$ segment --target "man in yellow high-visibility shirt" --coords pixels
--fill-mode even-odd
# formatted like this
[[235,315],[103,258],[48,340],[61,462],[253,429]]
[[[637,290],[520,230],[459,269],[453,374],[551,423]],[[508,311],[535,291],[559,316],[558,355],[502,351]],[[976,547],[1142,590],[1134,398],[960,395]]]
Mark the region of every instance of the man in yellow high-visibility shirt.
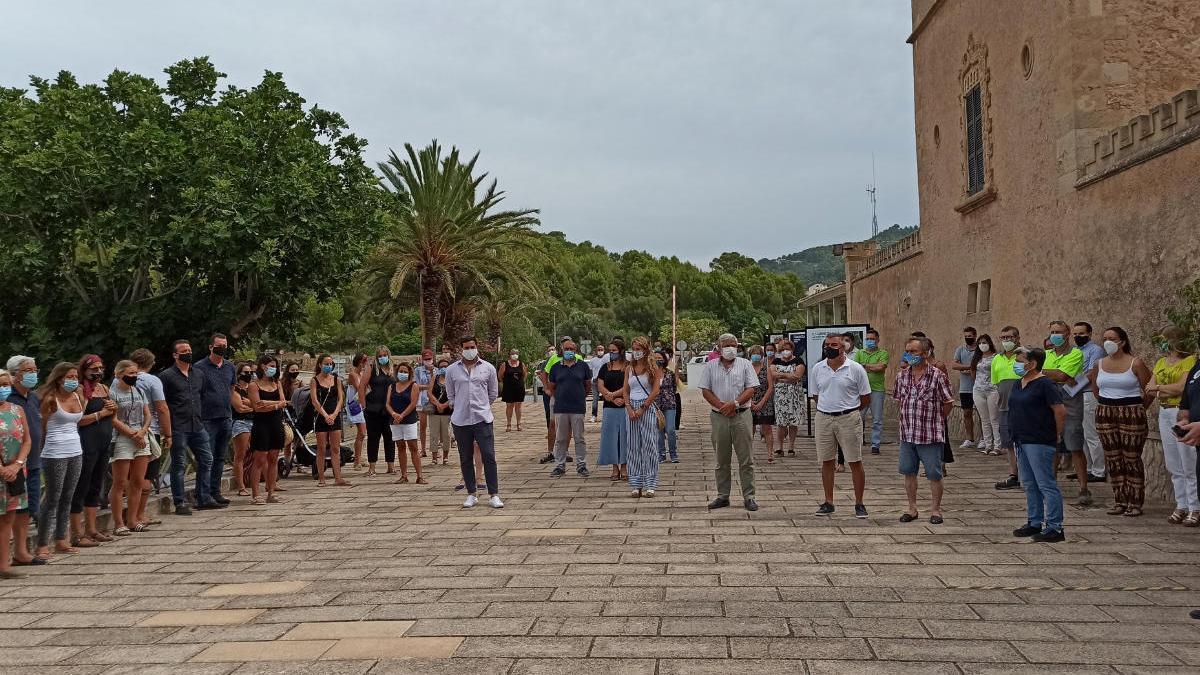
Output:
[[1008,419],[1008,404],[1009,396],[1016,381],[1020,379],[1014,371],[1013,366],[1017,356],[1016,351],[1020,346],[1020,332],[1015,326],[1005,326],[1000,333],[1000,344],[999,349],[991,364],[991,381],[999,389],[999,422],[1000,446],[1008,455],[1010,472],[1006,479],[995,484],[997,490],[1020,489],[1018,474],[1016,456]]
[[1065,321],[1057,320],[1050,323],[1048,340],[1052,348],[1047,351],[1042,373],[1059,385],[1066,410],[1066,417],[1059,445],[1059,456],[1069,455],[1079,482],[1079,497],[1076,506],[1090,506],[1093,502],[1087,483],[1087,460],[1084,451],[1084,391],[1091,384],[1083,370],[1085,359],[1084,353],[1072,343],[1071,328]]

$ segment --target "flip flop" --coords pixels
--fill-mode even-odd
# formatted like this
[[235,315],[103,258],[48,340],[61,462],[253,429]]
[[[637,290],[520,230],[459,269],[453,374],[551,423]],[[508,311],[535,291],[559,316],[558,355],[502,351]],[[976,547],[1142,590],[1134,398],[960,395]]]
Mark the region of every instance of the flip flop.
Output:
[[900,516],[899,521],[902,523],[907,523],[915,521],[919,517],[919,513],[915,515],[906,512]]
[[145,532],[149,530],[149,523],[137,523],[130,529],[134,532]]
[[11,564],[14,566],[35,566],[48,564],[48,561],[44,558],[35,556],[29,561],[19,561],[14,559]]
[[938,515],[931,516],[929,521],[931,524],[938,525],[943,524],[943,520],[942,516]]

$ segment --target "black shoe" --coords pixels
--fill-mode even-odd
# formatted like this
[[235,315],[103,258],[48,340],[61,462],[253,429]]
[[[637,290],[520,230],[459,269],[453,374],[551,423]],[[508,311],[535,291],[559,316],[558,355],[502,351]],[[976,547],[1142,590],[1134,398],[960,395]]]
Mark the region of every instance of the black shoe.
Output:
[[868,518],[868,513],[865,505],[861,504],[855,504],[855,517],[858,519],[864,519]]
[[1046,530],[1032,535],[1032,541],[1039,543],[1055,543],[1065,541],[1066,537],[1062,530]]
[[228,502],[223,504],[214,500],[210,500],[196,506],[197,509],[205,510],[222,509],[228,507]]
[[1016,529],[1013,532],[1013,536],[1020,538],[1031,537],[1040,534],[1042,528],[1028,523],[1026,525]]
[[180,504],[175,506],[174,514],[181,516],[191,516],[192,512],[191,508],[185,504]]
[[216,502],[222,505],[227,505],[231,503],[230,500],[221,495],[215,495],[212,499]]
[[1102,483],[1106,482],[1106,476],[1089,474],[1088,477],[1088,483]]
[[831,515],[835,512],[835,508],[831,503],[825,502],[820,505],[818,509],[815,513],[815,515]]
[[555,467],[552,471],[550,475],[553,477],[560,477],[565,475],[565,467],[561,465]]
[[549,463],[555,461],[555,457],[554,457],[553,453],[547,453],[542,457],[540,458],[539,463],[542,464]]
[[880,447],[878,446],[872,446],[871,449],[871,454],[876,455],[882,454],[880,452]]
[[719,497],[714,500],[708,504],[708,509],[712,510],[715,509],[724,508],[730,506],[730,500],[726,497]]
[[1190,618],[1200,620],[1200,609],[1195,610],[1191,610],[1189,613]]
[[747,499],[744,503],[745,509],[752,512],[756,511],[760,508],[757,503],[754,499]]
[[1014,475],[1009,475],[1008,478],[995,484],[995,489],[1000,490],[1004,490],[1019,489],[1021,486],[1018,477]]
[[590,471],[586,468],[582,468],[582,467],[577,470],[578,475],[582,477],[586,478],[590,476]]

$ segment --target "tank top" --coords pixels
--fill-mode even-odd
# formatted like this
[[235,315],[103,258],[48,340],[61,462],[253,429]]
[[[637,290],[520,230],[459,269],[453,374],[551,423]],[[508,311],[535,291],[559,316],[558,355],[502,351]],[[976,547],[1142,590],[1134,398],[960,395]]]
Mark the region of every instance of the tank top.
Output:
[[524,367],[521,363],[514,367],[510,362],[506,362],[505,367],[505,372],[503,384],[504,388],[524,388]]
[[1110,373],[1104,370],[1102,366],[1098,367],[1096,380],[1099,391],[1099,396],[1106,399],[1124,399],[1141,398],[1142,394],[1140,384],[1131,364],[1130,368],[1122,373]]
[[[101,418],[89,425],[79,428],[79,435],[81,446],[86,453],[100,453],[107,449],[113,438],[113,427],[111,415]],[[88,399],[83,414],[85,416],[100,412],[104,409],[106,398],[94,396]]]
[[[435,381],[431,391],[433,401],[434,400],[441,404],[444,404],[448,402],[447,392],[443,382],[439,381]],[[447,416],[451,414],[451,410],[448,408],[443,411],[434,410],[431,414],[438,415],[443,415]]]
[[365,408],[366,412],[376,414],[386,414],[386,406],[388,393],[395,380],[392,376],[380,371],[378,374],[373,374],[369,380],[369,388],[365,400],[366,404]]
[[[401,413],[410,405],[412,398],[412,393],[416,385],[407,386],[402,392],[396,390],[396,386],[391,388],[391,407],[397,414]],[[400,424],[412,424],[418,422],[418,414],[414,406],[413,410],[400,420]]]
[[[269,424],[278,422],[281,418],[282,414],[282,410],[274,410],[265,412],[255,411],[253,415],[254,424]],[[259,397],[261,401],[278,401],[282,400],[282,385],[277,385],[275,391],[270,391],[259,388]]]
[[316,388],[316,395],[318,403],[326,413],[332,414],[337,407],[339,398],[339,384],[336,374],[330,387],[326,387],[320,384],[318,380],[314,378],[313,383]]
[[63,459],[80,456],[82,452],[78,423],[83,418],[84,412],[72,413],[63,410],[59,401],[57,408],[50,416],[46,422],[46,431],[43,448],[41,455],[43,459]]
[[632,379],[629,384],[630,390],[629,396],[631,401],[640,402],[644,401],[648,398],[651,391],[650,376],[648,372],[640,375],[633,375]]
[[[253,419],[254,414],[253,410],[246,412],[240,412],[233,408],[232,415],[234,420],[244,421]],[[235,389],[244,402],[249,402],[249,393],[248,388],[239,387],[235,387]]]

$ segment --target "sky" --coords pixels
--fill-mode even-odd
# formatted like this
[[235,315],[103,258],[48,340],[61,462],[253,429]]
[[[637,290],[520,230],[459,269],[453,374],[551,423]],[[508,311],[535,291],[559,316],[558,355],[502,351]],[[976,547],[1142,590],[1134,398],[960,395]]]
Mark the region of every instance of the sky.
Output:
[[366,0],[339,3],[296,0],[175,2],[60,0],[6,4],[4,39],[0,44],[0,86],[26,86],[29,75],[52,76],[65,68],[85,82],[98,82],[116,67],[163,79],[162,68],[182,59],[206,54],[237,86],[254,86],[266,70],[278,71],[308,101],[343,114],[354,132],[369,141],[368,160],[375,164],[407,142],[421,147],[433,139],[481,155],[480,164],[508,193],[511,206],[541,209],[542,229],[616,250],[641,249],[702,264],[727,251],[772,258],[812,246],[869,237],[871,210],[866,192],[874,159],[880,227],[916,224],[918,218],[914,135],[909,3],[903,0]]

